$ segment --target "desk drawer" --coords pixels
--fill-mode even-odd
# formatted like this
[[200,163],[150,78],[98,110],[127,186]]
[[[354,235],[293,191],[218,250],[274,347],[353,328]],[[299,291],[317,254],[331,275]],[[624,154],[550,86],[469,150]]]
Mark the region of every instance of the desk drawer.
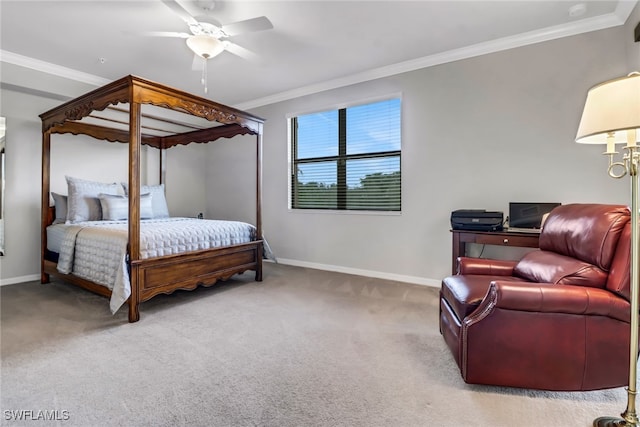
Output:
[[527,247],[538,248],[539,235],[516,235],[504,235],[495,234],[497,235],[485,234],[476,234],[474,243],[504,246]]

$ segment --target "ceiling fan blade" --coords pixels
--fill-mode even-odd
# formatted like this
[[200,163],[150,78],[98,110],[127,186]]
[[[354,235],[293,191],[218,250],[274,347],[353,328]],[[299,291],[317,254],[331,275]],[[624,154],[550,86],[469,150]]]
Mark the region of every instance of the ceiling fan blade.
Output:
[[162,0],[162,2],[189,25],[198,25],[198,21],[191,15],[189,13],[182,5],[175,0]]
[[210,8],[206,6],[206,3],[202,3],[197,0],[174,0],[191,16],[195,19],[199,20],[200,16],[204,15],[212,10],[215,6],[215,2],[211,1],[207,3],[212,3]]
[[273,25],[269,19],[264,16],[254,18],[224,25],[222,29],[228,36],[232,36],[245,33],[252,32],[267,30],[272,29]]
[[179,32],[154,31],[150,32],[137,33],[143,36],[159,37],[180,38],[187,38],[191,36],[190,34]]
[[224,41],[225,50],[244,59],[252,61],[257,61],[259,57],[257,54],[243,47],[228,41]]

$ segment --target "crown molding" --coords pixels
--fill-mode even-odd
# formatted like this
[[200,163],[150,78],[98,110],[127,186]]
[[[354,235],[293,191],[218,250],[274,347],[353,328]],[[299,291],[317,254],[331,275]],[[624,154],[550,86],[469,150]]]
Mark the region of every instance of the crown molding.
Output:
[[62,66],[43,61],[4,50],[0,50],[0,62],[3,62],[31,69],[45,73],[79,82],[98,86],[102,86],[111,82],[111,80]]
[[[473,45],[390,65],[282,92],[234,105],[237,109],[247,110],[325,91],[429,67],[547,41],[623,25],[629,17],[639,0],[619,0],[614,13],[553,26],[516,35],[480,43]],[[110,80],[97,76],[0,49],[0,61],[32,69],[53,75],[84,83],[100,86],[110,83]]]
[[613,12],[618,18],[621,22],[620,26],[621,25],[625,24],[631,13],[638,2],[638,0],[619,0],[615,11]]
[[320,92],[425,68],[511,49],[604,29],[624,25],[639,0],[621,0],[613,13],[554,26],[476,44],[457,49],[402,62],[323,82],[298,88],[238,104],[236,108],[247,110]]

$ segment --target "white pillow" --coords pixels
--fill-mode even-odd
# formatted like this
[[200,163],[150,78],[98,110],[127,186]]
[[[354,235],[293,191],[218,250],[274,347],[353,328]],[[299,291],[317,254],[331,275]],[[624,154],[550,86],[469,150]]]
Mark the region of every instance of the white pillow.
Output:
[[[128,208],[129,204],[127,196],[120,195],[100,194],[99,199],[101,204],[103,220],[128,220]],[[152,194],[142,194],[140,201],[140,215],[141,219],[148,219],[153,217],[152,204]]]
[[[153,197],[151,197],[153,209],[153,218],[166,218],[170,217],[167,204],[165,194],[164,184],[160,184],[158,185],[142,185],[140,190],[141,194],[145,194],[149,193]],[[122,186],[126,195],[128,195],[128,183],[122,183]]]
[[85,221],[94,221],[102,219],[102,212],[100,203],[98,196],[100,193],[117,195],[119,192],[119,186],[115,183],[110,184],[91,181],[66,176],[68,188],[68,198],[66,223],[73,223]]

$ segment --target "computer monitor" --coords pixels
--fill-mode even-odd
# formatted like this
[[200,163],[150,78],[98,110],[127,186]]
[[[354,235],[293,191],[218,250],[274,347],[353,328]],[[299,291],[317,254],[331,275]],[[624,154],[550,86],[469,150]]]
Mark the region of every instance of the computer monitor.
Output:
[[548,213],[556,207],[560,205],[560,203],[535,203],[509,202],[509,229],[539,230],[541,228],[543,216]]

